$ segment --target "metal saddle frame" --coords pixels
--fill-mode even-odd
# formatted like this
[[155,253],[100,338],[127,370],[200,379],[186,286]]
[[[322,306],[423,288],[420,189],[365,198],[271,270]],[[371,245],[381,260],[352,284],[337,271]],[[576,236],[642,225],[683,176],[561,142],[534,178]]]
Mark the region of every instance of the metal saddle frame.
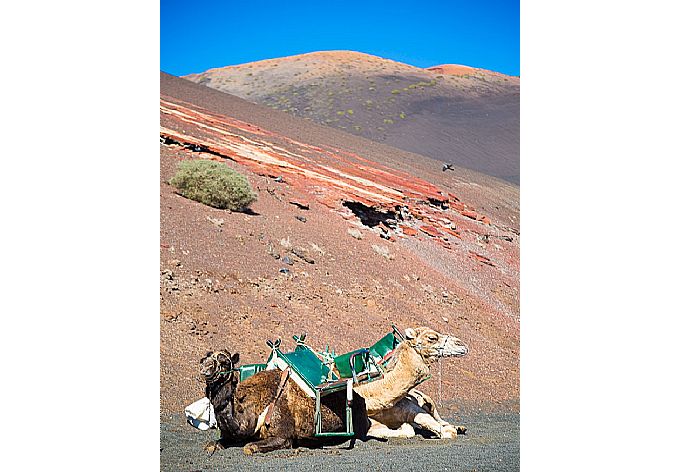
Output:
[[[294,351],[285,353],[280,350],[281,340],[267,341],[267,345],[272,349],[266,364],[248,364],[239,367],[241,381],[263,370],[277,369],[282,370],[289,369],[290,378],[298,384],[306,394],[315,399],[315,411],[314,416],[316,437],[333,436],[343,436],[350,437],[354,436],[351,405],[353,397],[352,389],[354,384],[368,383],[383,378],[385,365],[395,349],[405,338],[393,324],[391,331],[370,347],[359,349],[337,356],[326,347],[325,352],[318,352],[305,343],[306,334],[292,337],[297,344]],[[322,432],[321,421],[322,417],[321,406],[321,397],[347,389],[346,402],[346,430],[339,432]]]

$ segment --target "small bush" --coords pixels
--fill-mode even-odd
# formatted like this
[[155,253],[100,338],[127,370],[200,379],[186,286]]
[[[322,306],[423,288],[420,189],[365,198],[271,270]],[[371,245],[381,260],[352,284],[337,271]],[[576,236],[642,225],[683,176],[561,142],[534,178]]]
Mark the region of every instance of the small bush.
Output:
[[229,168],[226,164],[214,161],[202,160],[193,160],[180,163],[177,171],[169,183],[178,189],[178,193],[185,197],[216,208],[240,211],[247,209],[250,204],[256,201],[256,195],[252,192],[251,187],[246,177]]

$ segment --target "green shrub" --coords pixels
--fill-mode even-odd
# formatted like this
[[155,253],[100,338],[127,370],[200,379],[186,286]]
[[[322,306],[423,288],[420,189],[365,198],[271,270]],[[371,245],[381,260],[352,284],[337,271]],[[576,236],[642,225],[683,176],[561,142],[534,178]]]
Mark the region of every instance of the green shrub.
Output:
[[181,161],[176,173],[169,183],[178,189],[178,193],[185,197],[216,208],[238,211],[244,210],[257,199],[246,177],[229,168],[226,164],[220,162],[204,160]]

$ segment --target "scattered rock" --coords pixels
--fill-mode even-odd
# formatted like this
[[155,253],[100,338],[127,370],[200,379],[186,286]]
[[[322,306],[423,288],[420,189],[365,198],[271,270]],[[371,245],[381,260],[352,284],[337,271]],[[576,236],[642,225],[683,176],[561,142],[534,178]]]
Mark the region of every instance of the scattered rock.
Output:
[[484,243],[488,243],[490,238],[491,237],[487,234],[483,234],[485,235],[478,235],[477,237],[478,241]]
[[475,220],[478,218],[478,214],[476,211],[468,210],[464,210],[460,213],[464,216]]
[[425,233],[433,237],[443,237],[443,234],[439,232],[436,228],[426,225],[422,225],[419,229]]
[[416,236],[418,231],[413,228],[406,226],[402,226],[402,231],[405,235],[410,236]]
[[393,260],[395,257],[394,255],[389,253],[388,248],[384,246],[380,246],[372,244],[371,246],[374,251],[378,254],[389,260]]
[[273,179],[276,182],[280,183],[284,182],[283,178],[281,177],[283,176],[279,176]]
[[282,260],[282,262],[288,265],[293,265],[294,263],[294,262],[289,256],[285,256]]
[[359,230],[352,228],[348,228],[348,234],[355,238],[356,239],[361,240],[363,236],[361,232]]
[[302,216],[297,215],[299,216],[295,216],[296,219],[304,223],[306,223],[307,220],[306,217]]
[[291,251],[293,254],[306,262],[310,264],[314,264],[315,263],[314,259],[310,258],[307,254],[307,253],[306,249],[298,247],[294,247]]
[[173,259],[168,261],[168,265],[175,267],[182,267],[182,265],[181,261],[176,259]]
[[280,270],[279,268],[279,272],[285,274],[289,274],[289,269],[285,268],[281,268]]
[[498,238],[506,241],[511,242],[513,241],[513,238],[509,236],[498,236]]
[[469,251],[469,255],[473,257],[480,262],[490,266],[495,267],[495,266],[488,257],[481,255],[473,251]]
[[316,244],[314,243],[310,243],[311,246],[313,250],[317,252],[321,255],[325,255],[325,251]]
[[280,244],[281,246],[289,249],[291,246],[289,235],[287,238],[283,238],[280,240]]
[[280,254],[277,252],[275,250],[272,244],[270,242],[268,248],[268,252],[275,260],[280,259]]
[[206,219],[211,222],[215,225],[219,227],[222,227],[224,223],[224,219],[220,218],[215,218],[208,216],[207,215]]
[[293,205],[294,205],[303,210],[309,210],[310,206],[309,202],[308,202],[301,200],[292,200],[288,202]]

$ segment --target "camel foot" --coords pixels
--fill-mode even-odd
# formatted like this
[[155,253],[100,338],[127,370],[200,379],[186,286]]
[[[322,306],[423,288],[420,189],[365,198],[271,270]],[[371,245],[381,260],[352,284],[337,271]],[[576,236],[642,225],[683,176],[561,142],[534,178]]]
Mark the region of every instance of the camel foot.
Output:
[[224,449],[223,448],[219,441],[211,441],[204,446],[204,450],[207,452],[208,456],[211,456],[218,450]]
[[443,427],[442,425],[440,437],[442,439],[453,439],[457,438],[457,434],[458,434],[456,427],[455,427],[451,425],[444,425]]
[[465,435],[467,431],[467,428],[463,426],[458,426],[457,429],[457,433],[463,435]]
[[408,423],[405,423],[397,429],[391,429],[382,424],[377,424],[371,427],[367,433],[368,437],[379,439],[390,439],[403,438],[408,439],[415,436],[415,431],[413,426]]
[[254,444],[250,444],[243,447],[243,452],[244,454],[249,456],[259,451],[259,448]]

